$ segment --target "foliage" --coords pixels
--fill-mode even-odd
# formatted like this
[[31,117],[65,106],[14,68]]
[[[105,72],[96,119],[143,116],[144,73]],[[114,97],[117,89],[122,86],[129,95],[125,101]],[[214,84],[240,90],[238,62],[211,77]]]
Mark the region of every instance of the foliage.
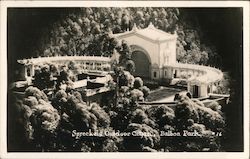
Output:
[[177,149],[181,149],[184,151],[220,151],[220,141],[219,136],[215,135],[216,132],[222,133],[224,132],[225,122],[223,117],[219,109],[212,110],[212,106],[218,106],[218,103],[211,103],[211,108],[206,107],[198,101],[193,101],[185,95],[179,95],[176,99],[180,102],[175,109],[176,121],[176,127],[179,131],[183,131],[196,132],[198,135],[186,138],[184,135],[181,139],[183,141]]
[[228,74],[228,72],[223,72],[223,78],[220,82],[218,86],[217,85],[214,91],[213,89],[213,93],[220,94],[230,94],[234,93],[230,90],[230,82],[231,82],[230,78]]
[[126,62],[126,66],[125,67],[128,72],[133,73],[135,70],[135,64],[133,60],[129,60]]
[[138,89],[143,86],[143,82],[141,78],[140,77],[136,77],[134,83],[134,88]]
[[49,66],[45,66],[47,65],[44,66],[39,70],[35,73],[34,78],[34,82],[33,80],[34,85],[40,89],[43,89],[53,87],[54,85],[52,78],[52,74],[50,70]]
[[33,82],[34,86],[42,90],[47,91],[46,93],[50,90],[52,90],[56,88],[58,90],[62,88],[62,85],[66,85],[65,90],[67,86],[68,87],[71,87],[72,83],[73,82],[77,80],[77,75],[80,73],[81,69],[75,64],[76,63],[71,61],[66,65],[62,65],[58,64],[58,65],[45,63],[43,67],[36,68]]
[[127,42],[123,40],[121,45],[121,49],[119,51],[120,55],[119,59],[119,63],[124,66],[126,66],[128,61],[132,59],[131,58],[132,53],[130,47]]
[[37,100],[43,99],[41,100],[48,101],[48,99],[46,95],[42,90],[41,92],[38,88],[31,86],[29,86],[25,91],[25,92],[24,96],[27,97],[32,96],[30,97],[34,96]]
[[[173,106],[163,105],[153,105],[149,106],[143,105],[138,105],[139,97],[143,97],[143,93],[139,90],[133,87],[123,86],[119,89],[118,104],[110,107],[102,107],[96,103],[92,103],[89,105],[84,102],[80,93],[74,90],[70,92],[62,90],[58,90],[55,94],[50,103],[46,95],[37,88],[31,86],[26,89],[24,99],[19,102],[20,110],[19,109],[20,116],[25,132],[26,140],[33,145],[35,151],[79,151],[88,152],[99,151],[103,152],[138,151],[145,151],[149,152],[162,151],[220,151],[221,147],[220,145],[221,137],[214,134],[224,132],[225,121],[219,105],[215,102],[206,106],[198,100],[192,100],[187,96],[183,94],[176,96],[177,105]],[[103,136],[81,136],[77,138],[72,137],[72,131],[83,132],[121,132],[132,133],[128,136],[105,135]],[[179,137],[173,136],[160,136],[161,132],[170,133],[181,133]],[[186,133],[193,133],[199,134],[196,136],[185,137]],[[109,102],[114,104],[114,101]]]
[[[145,8],[82,8],[77,11],[54,23],[50,32],[44,35],[41,41],[41,48],[37,48],[42,51],[44,56],[67,55],[91,55],[111,57],[116,52],[120,54],[119,59],[119,63],[114,64],[114,71],[113,78],[117,85],[115,87],[115,93],[100,105],[96,103],[87,104],[83,99],[81,93],[71,88],[72,82],[77,79],[75,75],[82,71],[73,61],[63,66],[49,64],[37,70],[33,83],[35,87],[31,86],[26,89],[23,100],[18,103],[21,122],[25,130],[25,136],[27,140],[33,147],[35,151],[79,151],[88,152],[99,151],[106,152],[129,151],[144,151],[148,152],[163,151],[220,151],[220,138],[212,133],[215,132],[223,132],[225,123],[221,107],[218,103],[212,103],[206,106],[197,100],[191,100],[189,95],[175,95],[175,101],[179,103],[173,107],[169,105],[139,105],[138,102],[143,100],[148,96],[150,91],[148,87],[144,86],[141,78],[132,76],[135,65],[131,58],[132,53],[129,44],[125,41],[120,42],[112,36],[111,32],[116,33],[120,33],[131,29],[135,23],[138,28],[146,28],[151,21],[158,28],[171,33],[177,32],[178,36],[177,45],[177,60],[181,62],[205,64],[216,64],[211,61],[219,58],[215,49],[203,43],[200,31],[189,24],[179,21],[181,16],[179,10],[175,8],[156,8],[147,7]],[[137,134],[123,137],[117,136],[84,136],[77,138],[71,137],[74,130],[80,132],[95,132],[102,131],[111,132],[116,131]],[[182,135],[177,137],[171,136],[170,137],[160,136],[161,131],[168,132],[180,132],[187,131],[199,133],[202,137],[198,136],[186,137]],[[42,91],[55,87],[50,98]],[[185,79],[189,75],[183,75]],[[62,87],[66,84],[66,88]]]
[[129,151],[141,151],[149,148],[152,149],[156,148],[157,147],[160,140],[160,137],[158,131],[155,130],[149,126],[145,124],[142,124],[133,123],[129,124],[127,129],[125,130],[128,132],[130,132],[134,134],[134,136],[132,137],[125,137],[124,140],[124,145],[126,150]]
[[147,86],[143,86],[139,88],[143,93],[145,99],[146,97],[147,99],[148,94],[149,96],[150,90]]
[[219,103],[215,101],[213,101],[213,103],[212,101],[209,105],[205,106],[215,111],[219,112],[221,109],[222,108],[220,104],[219,106]]
[[183,10],[181,16],[180,14],[181,19],[178,23],[177,34],[178,34],[177,47],[177,61],[186,63],[190,63],[207,65],[211,65],[216,66],[220,65],[221,58],[217,52],[216,48],[213,46],[211,42],[207,40],[207,39],[202,32],[199,23],[198,23],[196,18],[188,14]]
[[174,124],[175,114],[174,110],[165,105],[158,105],[156,106],[151,106],[151,108],[147,110],[148,114],[151,119],[153,119],[157,125],[156,127],[161,130],[163,130],[166,125],[172,125]]
[[[43,52],[43,56],[68,55],[87,55],[110,56],[116,51],[120,53],[120,63],[124,66],[126,65],[126,61],[131,60],[131,51],[126,42],[119,43],[117,39],[113,38],[111,32],[115,33],[119,33],[131,30],[134,24],[139,28],[146,28],[151,21],[155,27],[170,33],[174,33],[176,31],[178,35],[177,46],[177,60],[181,62],[208,64],[214,65],[220,61],[215,49],[209,42],[205,41],[200,30],[199,24],[195,23],[195,18],[189,16],[186,12],[181,9],[175,8],[164,8],[150,7],[142,8],[138,7],[136,8],[84,8],[78,9],[73,12],[69,11],[68,15],[64,16],[53,24],[49,31],[44,34],[40,41],[41,45],[41,48],[36,48],[35,52]],[[192,22],[197,25],[192,25]]]
[[60,116],[57,110],[49,103],[46,95],[41,91],[38,88],[30,86],[25,91],[25,97],[23,100],[23,104],[21,105],[24,115],[24,127],[26,130],[26,134],[27,140],[29,140],[34,144],[37,149],[41,149],[43,151],[49,151],[54,149],[53,142],[55,139],[55,133],[59,124],[60,118]]
[[134,85],[134,76],[130,74],[130,72],[124,70],[124,67],[120,66],[116,67],[115,66],[114,71],[115,73],[113,78],[115,79],[113,80],[117,83],[119,88],[123,86],[126,86],[132,88]]
[[143,96],[144,96],[142,91],[141,91],[138,89],[134,89],[130,92],[132,100],[138,101],[136,100],[144,100]]
[[138,106],[136,102],[130,98],[128,97],[121,97],[123,98],[119,98],[118,104],[117,106],[112,108],[111,111],[112,111],[111,120],[111,125],[114,129],[122,131],[124,131],[129,123],[129,121],[131,117],[132,113],[137,107]]

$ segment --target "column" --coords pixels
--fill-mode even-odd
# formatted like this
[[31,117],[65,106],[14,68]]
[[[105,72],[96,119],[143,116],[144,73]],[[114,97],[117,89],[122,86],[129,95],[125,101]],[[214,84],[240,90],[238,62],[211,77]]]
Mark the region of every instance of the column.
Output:
[[24,65],[24,76],[26,80],[27,78],[27,67],[28,66]]
[[190,82],[187,82],[187,91],[191,93],[193,93],[191,90],[191,86]]
[[206,97],[208,94],[208,89],[209,85],[206,83],[201,83],[200,88],[200,97]]
[[103,62],[101,62],[100,65],[100,70],[103,71]]
[[30,66],[30,74],[32,78],[35,74],[34,65],[32,63]]
[[86,62],[84,60],[83,66],[84,64],[83,69],[86,70]]

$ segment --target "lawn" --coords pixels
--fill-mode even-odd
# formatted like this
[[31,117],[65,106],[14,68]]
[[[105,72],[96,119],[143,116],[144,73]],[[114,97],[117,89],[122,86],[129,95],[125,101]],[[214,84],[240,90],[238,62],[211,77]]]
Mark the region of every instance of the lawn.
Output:
[[159,87],[161,88],[151,91],[149,95],[146,99],[148,102],[157,101],[171,96],[175,95],[175,94],[180,92],[184,90],[173,88],[163,87]]

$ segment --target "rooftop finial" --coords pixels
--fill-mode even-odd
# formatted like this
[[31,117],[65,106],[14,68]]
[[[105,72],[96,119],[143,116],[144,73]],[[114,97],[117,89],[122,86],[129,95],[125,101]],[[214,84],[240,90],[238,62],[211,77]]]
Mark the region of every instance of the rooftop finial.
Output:
[[150,22],[148,26],[148,28],[155,28],[152,22]]
[[134,31],[138,30],[137,25],[136,27],[136,23],[134,23],[134,25],[132,29]]

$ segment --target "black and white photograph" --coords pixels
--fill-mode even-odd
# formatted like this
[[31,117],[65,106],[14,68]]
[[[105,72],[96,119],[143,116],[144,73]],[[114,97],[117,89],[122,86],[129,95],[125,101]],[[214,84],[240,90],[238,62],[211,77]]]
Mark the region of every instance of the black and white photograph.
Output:
[[0,113],[6,115],[6,122],[5,136],[6,154],[42,152],[38,154],[55,152],[59,154],[63,152],[82,154],[108,153],[123,154],[129,153],[152,154],[160,153],[166,156],[170,153],[187,152],[217,153],[228,152],[249,153],[248,137],[249,113],[249,101],[244,101],[248,87],[245,82],[249,75],[249,65],[246,66],[245,59],[249,60],[249,52],[245,52],[249,46],[249,41],[245,41],[245,33],[249,33],[249,28],[244,27],[249,21],[243,16],[247,8],[240,5],[232,6],[191,6],[152,5],[142,2],[136,5],[83,5],[91,1],[72,6],[30,6],[7,6],[6,11],[6,24],[2,23],[6,28],[6,53],[0,52],[6,55],[6,77],[1,73],[1,78],[6,78],[5,89],[0,92],[5,95],[6,105],[1,104],[5,111]]

